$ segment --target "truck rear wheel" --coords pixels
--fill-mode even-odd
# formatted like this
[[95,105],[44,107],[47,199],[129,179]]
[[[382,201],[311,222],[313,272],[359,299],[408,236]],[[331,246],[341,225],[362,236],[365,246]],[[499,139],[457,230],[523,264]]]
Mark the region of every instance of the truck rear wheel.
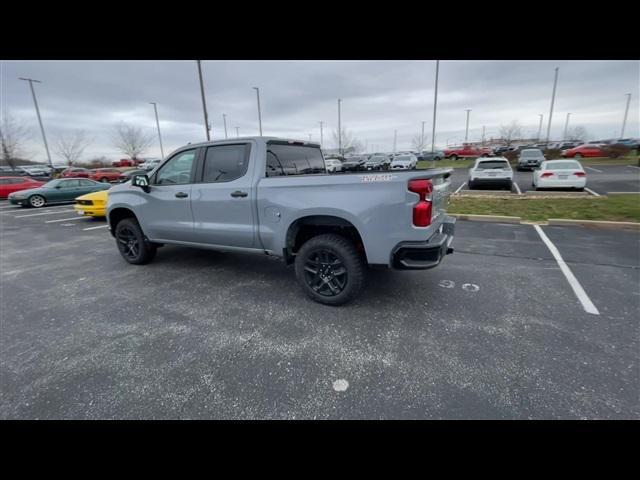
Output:
[[353,244],[344,237],[334,234],[323,234],[312,238],[302,245],[296,257],[295,264],[296,277],[306,294],[314,301],[328,305],[341,305],[350,301],[357,296],[364,283],[365,268],[363,260]]
[[449,159],[453,161],[457,161],[458,157],[458,156],[454,154],[450,156]]

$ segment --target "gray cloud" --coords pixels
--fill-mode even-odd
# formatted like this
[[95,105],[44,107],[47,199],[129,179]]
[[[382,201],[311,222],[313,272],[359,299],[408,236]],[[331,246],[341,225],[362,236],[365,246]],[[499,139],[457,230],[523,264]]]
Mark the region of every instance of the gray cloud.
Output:
[[[235,127],[239,126],[241,136],[258,134],[254,85],[261,88],[264,134],[298,138],[319,140],[319,120],[325,121],[325,146],[332,146],[331,131],[337,127],[337,98],[342,98],[343,123],[361,139],[378,150],[391,150],[394,129],[398,129],[398,149],[409,148],[412,137],[420,132],[421,121],[426,121],[425,131],[431,133],[435,61],[277,61],[204,61],[203,68],[208,108],[215,138],[223,138],[222,113],[227,113],[229,136],[235,136]],[[136,123],[155,135],[153,108],[148,102],[157,101],[166,151],[205,137],[196,65],[194,61],[2,61],[0,67],[1,108],[33,127],[29,150],[38,160],[45,157],[28,85],[16,78],[26,76],[43,80],[36,87],[42,115],[50,142],[67,130],[84,129],[95,140],[86,156],[102,155],[118,158],[109,141],[112,126],[120,121]],[[558,89],[552,127],[552,137],[557,138],[562,134],[566,112],[572,112],[571,124],[584,126],[594,138],[619,135],[627,92],[633,93],[625,136],[640,136],[638,100],[640,76],[638,61],[441,61],[436,143],[442,146],[464,138],[465,108],[471,108],[470,139],[479,139],[484,124],[488,136],[497,135],[500,124],[516,119],[524,126],[525,133],[537,134],[539,112],[548,117],[554,67],[560,67]],[[159,157],[159,147],[155,144],[146,155]]]

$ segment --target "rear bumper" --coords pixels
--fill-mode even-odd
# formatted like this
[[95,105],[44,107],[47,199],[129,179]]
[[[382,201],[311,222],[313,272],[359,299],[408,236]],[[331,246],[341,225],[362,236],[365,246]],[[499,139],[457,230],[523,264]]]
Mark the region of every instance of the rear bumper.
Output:
[[510,186],[512,183],[512,178],[506,178],[476,178],[468,182],[474,186],[489,186],[494,185],[501,186]]
[[423,242],[401,242],[392,250],[391,257],[391,264],[392,268],[400,270],[416,270],[429,269],[438,266],[444,257],[454,251],[451,245],[454,238],[455,223],[457,219],[447,216],[443,222],[441,230],[434,234],[427,240]]

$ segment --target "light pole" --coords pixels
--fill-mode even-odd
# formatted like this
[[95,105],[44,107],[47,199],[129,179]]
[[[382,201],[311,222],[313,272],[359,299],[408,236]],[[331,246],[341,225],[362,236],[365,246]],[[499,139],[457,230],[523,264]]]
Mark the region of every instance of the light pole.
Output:
[[310,143],[312,140],[312,134],[310,133],[308,134],[309,138]]
[[223,113],[223,120],[225,136],[225,139],[228,139],[227,130],[227,126],[226,119],[227,115]]
[[540,119],[538,133],[537,138],[539,143],[541,140],[541,132],[543,120],[543,114],[539,114]]
[[624,138],[624,134],[626,125],[628,112],[630,103],[631,93],[626,93],[628,94],[624,94],[627,96],[627,100],[624,117],[621,132],[621,134],[620,139]]
[[342,151],[341,126],[341,99],[338,99],[338,151],[339,155],[342,155]]
[[551,101],[549,118],[546,136],[546,145],[548,146],[550,135],[550,129],[552,120],[553,110],[555,99],[556,90],[558,75],[559,68],[557,66],[555,69],[555,75],[553,88]]
[[323,121],[319,121],[320,127],[320,145],[322,149],[323,141]]
[[260,99],[259,88],[257,87],[251,87],[256,90],[257,98],[258,115],[259,125],[259,131],[261,137],[263,134],[262,129],[261,112]]
[[469,117],[471,109],[466,109],[467,114],[466,116],[466,120],[465,139],[465,144],[468,140],[468,133],[469,121]]
[[434,97],[433,120],[432,131],[432,142],[431,151],[433,154],[434,150],[435,140],[436,118],[437,101],[438,87],[439,60],[437,60],[436,63],[435,88]]
[[482,147],[486,146],[485,145],[485,127],[483,124],[482,131]]
[[239,138],[239,127],[238,128],[236,125],[235,130],[236,128],[237,138]]
[[421,124],[421,135],[420,152],[419,151],[420,155],[422,153],[422,149],[424,149],[424,133],[425,121],[422,121]]
[[564,130],[563,139],[563,140],[567,140],[567,136],[569,120],[571,113],[567,113]]
[[49,165],[53,170],[53,166],[49,150],[43,125],[40,114],[38,105],[37,100],[33,86],[33,83],[42,83],[41,81],[29,78],[24,78],[20,77],[19,79],[24,81],[28,81],[29,83],[37,115],[38,120],[42,135],[49,164]]
[[394,130],[394,136],[393,147],[393,151],[394,155],[396,154],[397,144],[397,130]]
[[164,157],[163,147],[160,129],[158,117],[157,106],[158,105],[154,102],[148,102],[154,106],[154,109],[156,122],[158,134],[160,146],[162,160]]
[[205,125],[206,135],[207,141],[210,141],[210,128],[208,120],[208,115],[207,111],[206,104],[204,89],[202,72],[201,67],[201,61],[197,59],[197,63],[199,78],[201,94],[203,108]]

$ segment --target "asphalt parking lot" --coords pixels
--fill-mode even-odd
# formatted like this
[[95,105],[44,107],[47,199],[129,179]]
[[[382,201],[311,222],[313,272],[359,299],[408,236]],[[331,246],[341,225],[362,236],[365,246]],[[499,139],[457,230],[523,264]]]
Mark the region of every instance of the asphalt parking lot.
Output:
[[453,254],[437,269],[415,272],[371,271],[365,291],[354,303],[336,309],[309,301],[296,284],[293,269],[267,257],[235,255],[169,246],[161,248],[153,264],[132,267],[121,259],[103,221],[76,217],[70,206],[24,209],[0,203],[0,240],[1,252],[0,419],[226,418],[239,419],[384,418],[473,419],[638,418],[640,414],[639,328],[640,238],[637,232],[542,226],[541,231],[556,248],[597,312],[589,314],[535,226],[458,222]]
[[[611,192],[640,192],[640,167],[634,166],[621,166],[595,165],[593,166],[584,166],[587,176],[587,193],[594,195],[605,195]],[[519,172],[514,169],[514,175],[515,181],[512,189],[512,193],[523,193],[530,190],[535,190],[532,186],[532,172],[528,171]],[[464,168],[455,168],[452,177],[452,187],[454,191],[468,191],[469,189],[466,183],[468,179],[468,169]]]

